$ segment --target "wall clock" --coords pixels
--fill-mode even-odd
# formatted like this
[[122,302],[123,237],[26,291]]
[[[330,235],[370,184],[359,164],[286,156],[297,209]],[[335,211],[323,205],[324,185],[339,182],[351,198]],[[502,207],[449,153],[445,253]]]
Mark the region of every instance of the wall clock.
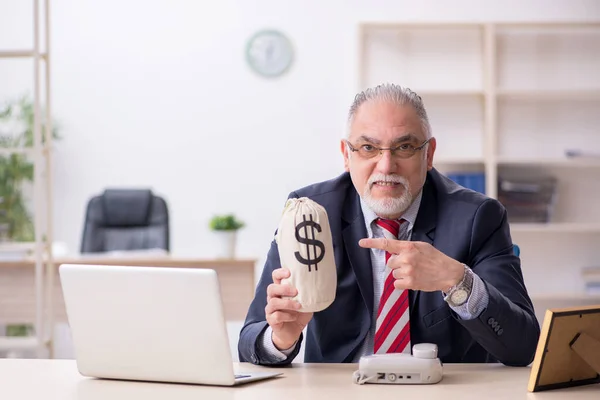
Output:
[[291,65],[293,60],[293,47],[289,39],[281,32],[274,30],[262,30],[253,35],[248,41],[246,49],[246,58],[249,65],[255,72],[265,77],[276,77],[281,75],[287,71]]

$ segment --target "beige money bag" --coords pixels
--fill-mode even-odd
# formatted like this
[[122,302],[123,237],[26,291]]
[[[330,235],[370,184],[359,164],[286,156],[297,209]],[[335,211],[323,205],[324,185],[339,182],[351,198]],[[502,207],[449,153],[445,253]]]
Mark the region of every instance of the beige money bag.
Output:
[[335,299],[337,283],[337,274],[333,250],[332,237],[327,213],[324,207],[309,198],[303,197],[289,199],[286,203],[276,236],[281,266],[290,270],[290,277],[282,280],[282,284],[290,284],[298,290],[298,294],[293,299],[298,301],[302,304],[301,312],[316,312],[326,309]]

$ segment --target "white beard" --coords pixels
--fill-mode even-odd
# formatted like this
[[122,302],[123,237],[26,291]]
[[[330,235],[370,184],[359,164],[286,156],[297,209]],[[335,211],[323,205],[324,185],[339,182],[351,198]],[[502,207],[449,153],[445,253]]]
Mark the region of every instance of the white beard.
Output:
[[[403,214],[410,206],[412,204],[413,198],[410,191],[410,184],[406,178],[396,175],[384,175],[378,174],[370,177],[369,181],[367,183],[362,197],[364,202],[368,205],[371,210],[381,217],[385,217]],[[380,181],[400,183],[403,186],[404,190],[400,197],[394,198],[374,199],[371,194],[371,188],[375,181]]]

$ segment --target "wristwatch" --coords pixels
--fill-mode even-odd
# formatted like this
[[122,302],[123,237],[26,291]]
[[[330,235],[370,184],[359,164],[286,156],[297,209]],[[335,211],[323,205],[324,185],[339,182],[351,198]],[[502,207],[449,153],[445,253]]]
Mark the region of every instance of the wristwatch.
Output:
[[457,307],[462,305],[466,303],[471,293],[473,284],[473,273],[471,269],[464,264],[464,275],[462,280],[457,284],[448,290],[445,294],[444,300],[452,307]]

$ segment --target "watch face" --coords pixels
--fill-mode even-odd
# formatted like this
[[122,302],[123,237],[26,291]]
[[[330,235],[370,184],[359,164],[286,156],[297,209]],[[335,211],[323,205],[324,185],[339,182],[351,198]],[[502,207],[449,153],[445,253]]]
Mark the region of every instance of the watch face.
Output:
[[280,32],[272,30],[261,31],[252,36],[248,42],[246,50],[246,56],[248,63],[253,70],[263,76],[270,77],[278,76],[284,73],[291,65],[293,58],[293,48],[291,42]]
[[468,297],[468,293],[466,290],[460,289],[454,292],[451,296],[451,300],[453,304],[460,305],[464,304],[467,301]]

